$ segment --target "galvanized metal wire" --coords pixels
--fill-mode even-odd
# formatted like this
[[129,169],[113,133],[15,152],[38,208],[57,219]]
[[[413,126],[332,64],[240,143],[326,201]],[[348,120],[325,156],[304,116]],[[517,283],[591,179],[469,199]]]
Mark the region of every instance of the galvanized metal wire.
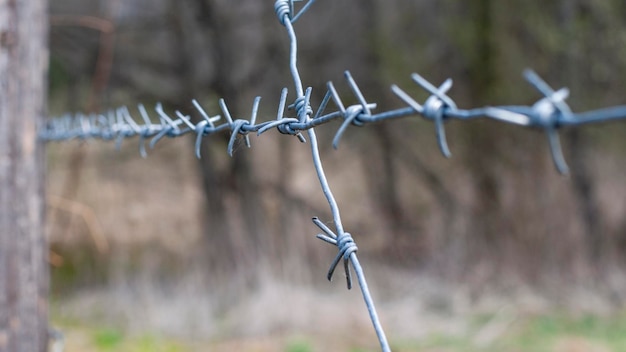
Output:
[[[190,117],[176,110],[173,116],[165,112],[161,104],[157,104],[154,109],[160,122],[155,123],[144,106],[138,105],[139,120],[133,117],[126,106],[101,114],[76,114],[50,119],[40,134],[41,139],[47,141],[63,141],[75,139],[92,139],[115,140],[118,146],[127,138],[139,136],[139,153],[144,157],[148,154],[145,145],[148,139],[151,149],[163,138],[174,138],[189,134],[196,134],[195,155],[200,158],[201,144],[205,138],[217,133],[230,132],[230,138],[227,149],[228,154],[232,156],[237,138],[241,135],[250,148],[249,133],[255,132],[259,135],[276,128],[280,133],[296,136],[302,143],[306,142],[303,132],[307,134],[314,164],[322,189],[331,210],[335,231],[332,230],[316,217],[312,220],[322,231],[318,238],[337,247],[338,252],[330,267],[327,277],[331,279],[338,264],[343,259],[348,289],[352,288],[352,279],[349,264],[353,267],[373,325],[379,340],[382,351],[387,352],[390,348],[375,308],[363,271],[356,254],[358,248],[352,236],[344,230],[338,205],[329,186],[321,161],[315,127],[337,120],[343,120],[333,139],[333,147],[337,148],[349,126],[360,126],[400,118],[419,116],[434,122],[439,149],[446,158],[451,156],[445,132],[445,123],[452,120],[466,120],[485,118],[521,126],[542,129],[546,133],[554,165],[560,173],[566,174],[568,170],[559,140],[558,130],[564,127],[626,119],[626,106],[618,106],[574,114],[566,102],[570,92],[566,87],[555,91],[532,70],[525,70],[524,77],[544,96],[533,105],[489,106],[461,110],[448,94],[454,83],[450,78],[437,87],[417,73],[412,74],[412,80],[431,95],[421,104],[397,85],[392,85],[391,90],[407,106],[393,110],[375,113],[376,104],[367,101],[357,83],[347,70],[344,75],[347,83],[358,104],[345,106],[332,82],[327,83],[326,92],[316,110],[311,105],[312,87],[304,88],[297,65],[297,36],[293,25],[311,6],[315,0],[309,0],[298,12],[294,3],[303,0],[275,0],[274,9],[279,21],[286,29],[290,43],[289,66],[295,89],[295,100],[287,106],[288,88],[282,88],[276,118],[257,122],[257,118],[261,97],[255,97],[249,118],[233,118],[224,99],[219,99],[220,115],[211,115],[194,99],[192,104],[203,119],[195,124]],[[335,107],[333,111],[327,112],[331,100]]]

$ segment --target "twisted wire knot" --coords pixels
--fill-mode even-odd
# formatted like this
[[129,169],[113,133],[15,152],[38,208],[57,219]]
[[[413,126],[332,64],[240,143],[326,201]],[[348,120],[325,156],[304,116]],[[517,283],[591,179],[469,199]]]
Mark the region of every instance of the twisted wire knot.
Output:
[[447,105],[440,99],[436,95],[431,95],[424,103],[423,107],[422,116],[430,120],[436,120],[444,117],[443,112]]
[[286,21],[291,19],[291,7],[288,0],[276,0],[274,7],[274,9],[280,23],[284,26],[286,26]]
[[299,133],[299,132],[295,130],[291,127],[291,123],[298,122],[297,119],[290,119],[286,118],[281,120],[281,123],[277,125],[277,127],[278,131],[282,134],[295,135]]
[[347,108],[345,114],[344,112],[344,117],[346,120],[350,120],[350,123],[356,126],[360,127],[364,126],[365,122],[361,119],[359,118],[364,115],[362,114],[367,114],[367,112],[363,106],[361,105],[352,105]]
[[297,98],[294,103],[294,107],[298,117],[300,118],[304,116],[309,116],[313,114],[313,110],[308,99],[304,96]]
[[344,260],[348,260],[351,254],[357,252],[358,248],[355,242],[350,233],[345,232],[337,238],[337,245],[339,252],[343,257]]
[[569,89],[564,88],[551,94],[540,100],[532,106],[533,111],[535,112],[534,123],[543,127],[548,127],[552,126],[556,127],[560,118],[563,117],[568,117],[571,115],[571,111],[565,102],[565,100],[569,94]]

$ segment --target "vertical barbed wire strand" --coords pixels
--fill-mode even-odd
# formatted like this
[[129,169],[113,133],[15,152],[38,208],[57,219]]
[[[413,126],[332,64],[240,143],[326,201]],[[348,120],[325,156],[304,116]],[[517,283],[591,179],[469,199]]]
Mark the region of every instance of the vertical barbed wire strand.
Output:
[[[330,238],[321,235],[317,237],[339,247],[339,252],[329,271],[328,278],[330,280],[339,259],[344,257],[344,268],[349,290],[352,286],[349,268],[347,264],[349,260],[354,268],[368,312],[383,352],[391,352],[385,333],[379,318],[362,268],[356,254],[357,248],[350,234],[344,232],[339,207],[329,185],[321,160],[315,128],[311,128],[307,130],[313,161],[322,190],[331,209],[333,220],[337,234],[333,237],[331,231],[325,231]],[[297,66],[297,37],[293,27],[290,13],[284,10],[291,8],[286,0],[276,0],[275,5],[275,10],[279,20],[286,28],[290,39],[290,67],[296,88],[297,96],[295,107],[301,122],[309,123],[312,112],[309,101],[311,89],[307,89],[306,97],[303,93],[303,86]],[[355,92],[359,97],[364,109],[369,113],[366,102],[357,87]],[[313,222],[323,229],[319,220],[314,217]],[[304,98],[304,104],[297,105]],[[305,7],[299,15],[309,8]],[[309,1],[307,6],[313,2]],[[356,87],[355,82],[352,87]]]

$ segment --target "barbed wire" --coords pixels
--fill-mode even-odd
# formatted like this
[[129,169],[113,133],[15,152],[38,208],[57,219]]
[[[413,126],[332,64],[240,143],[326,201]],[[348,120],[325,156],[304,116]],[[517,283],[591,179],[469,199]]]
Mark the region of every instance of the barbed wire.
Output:
[[[438,146],[445,157],[451,157],[445,130],[445,123],[451,120],[491,119],[515,125],[541,129],[545,131],[554,165],[561,174],[568,174],[568,167],[563,156],[558,130],[562,128],[622,119],[626,119],[626,106],[618,106],[579,113],[573,113],[566,101],[570,91],[566,88],[554,90],[532,70],[526,70],[523,77],[544,96],[532,105],[489,106],[461,110],[448,94],[454,83],[450,78],[437,87],[415,72],[411,76],[412,80],[429,94],[428,98],[421,104],[397,85],[392,85],[391,90],[407,106],[374,114],[377,104],[366,100],[361,90],[349,71],[345,72],[344,77],[358,104],[346,106],[331,81],[327,82],[325,95],[315,111],[311,105],[312,87],[304,88],[297,65],[297,38],[293,25],[311,6],[316,0],[308,0],[296,14],[295,3],[304,0],[275,0],[274,9],[280,23],[286,28],[290,43],[289,65],[296,94],[294,102],[287,106],[288,88],[282,88],[276,118],[257,123],[257,119],[261,97],[254,98],[249,119],[233,117],[224,99],[219,99],[220,115],[210,115],[196,100],[192,100],[193,106],[202,119],[195,124],[190,116],[175,110],[174,117],[165,112],[161,104],[157,103],[154,109],[158,117],[158,122],[154,122],[143,105],[139,104],[138,109],[141,120],[133,118],[127,106],[101,114],[79,114],[50,119],[40,134],[41,139],[47,141],[63,141],[75,139],[92,139],[115,140],[118,148],[126,138],[138,136],[140,155],[147,157],[146,140],[151,150],[163,138],[174,138],[189,134],[196,134],[195,153],[199,159],[203,139],[217,133],[231,132],[226,152],[232,156],[237,138],[241,135],[246,145],[250,147],[249,133],[255,132],[259,135],[276,128],[280,133],[296,136],[303,143],[308,142],[302,132],[307,132],[313,161],[321,187],[331,210],[335,232],[315,216],[312,222],[324,232],[316,237],[338,247],[338,252],[330,267],[327,277],[330,281],[339,262],[343,259],[348,290],[353,286],[349,264],[353,266],[368,311],[383,352],[391,351],[381,324],[362,269],[356,254],[358,248],[350,233],[344,231],[339,208],[328,183],[321,161],[315,127],[337,120],[343,120],[333,139],[333,147],[337,149],[342,138],[349,126],[361,126],[404,117],[419,116],[434,122]],[[330,113],[326,111],[332,100],[336,109]],[[225,121],[218,125],[224,116]],[[286,114],[285,108],[292,113]]]
[[[515,125],[542,129],[546,132],[551,153],[555,166],[560,173],[568,174],[568,167],[562,154],[558,133],[561,128],[626,119],[626,105],[574,113],[565,101],[569,94],[569,89],[563,88],[555,91],[532,70],[525,70],[524,77],[545,96],[532,105],[489,106],[470,109],[459,109],[453,99],[446,94],[452,86],[451,78],[437,87],[415,72],[411,76],[413,81],[431,94],[422,105],[395,84],[391,86],[392,92],[408,106],[379,113],[372,113],[378,104],[367,102],[349,71],[344,73],[347,82],[360,104],[345,107],[332,82],[328,82],[326,93],[314,115],[310,102],[312,87],[307,88],[303,96],[298,94],[295,102],[287,107],[289,111],[294,111],[296,115],[289,117],[284,114],[288,92],[287,88],[282,89],[277,118],[256,123],[261,96],[255,98],[250,119],[233,119],[223,98],[219,100],[219,105],[226,122],[216,125],[222,119],[222,115],[209,116],[197,100],[192,100],[195,109],[204,119],[194,124],[191,117],[176,110],[173,118],[165,112],[161,104],[157,103],[154,109],[160,122],[154,123],[143,104],[137,106],[142,123],[137,123],[126,106],[103,113],[66,115],[50,119],[40,133],[40,139],[47,141],[63,141],[75,139],[93,139],[116,140],[118,149],[124,139],[139,136],[140,155],[147,157],[145,141],[150,138],[149,148],[154,148],[157,142],[165,137],[173,138],[196,133],[195,155],[200,158],[200,148],[203,137],[227,131],[231,133],[227,151],[232,156],[236,139],[240,134],[244,137],[246,145],[250,147],[249,133],[256,132],[258,136],[276,127],[280,133],[294,135],[304,142],[303,132],[335,120],[343,120],[333,139],[333,147],[337,149],[341,139],[349,126],[362,126],[387,120],[418,115],[434,123],[439,148],[445,157],[451,157],[445,133],[445,123],[451,120],[467,120],[479,118],[487,118]],[[339,110],[328,113],[324,113],[331,99]]]

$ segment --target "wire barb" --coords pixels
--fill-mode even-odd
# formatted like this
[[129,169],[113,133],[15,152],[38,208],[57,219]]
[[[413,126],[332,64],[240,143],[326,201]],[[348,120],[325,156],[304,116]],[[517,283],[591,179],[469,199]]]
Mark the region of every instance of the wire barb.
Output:
[[338,247],[338,253],[331,265],[326,278],[331,282],[335,269],[343,257],[345,276],[346,274],[347,286],[349,291],[352,287],[352,279],[348,264],[352,253],[356,253],[358,249],[352,237],[349,233],[343,233],[338,236],[332,231],[316,217],[311,220],[326,234],[320,234],[316,235],[317,238]]
[[[569,122],[570,124],[575,123],[576,117],[565,101],[569,95],[569,89],[563,88],[556,91],[554,90],[532,70],[528,69],[524,71],[524,76],[530,84],[534,86],[544,97],[530,107],[521,107],[517,106],[494,108],[488,110],[487,115],[504,121],[528,126],[541,128],[545,131],[553,161],[556,168],[561,174],[566,174],[570,171],[564,158],[559,137],[557,130],[563,125]],[[621,117],[625,118],[626,114]]]

